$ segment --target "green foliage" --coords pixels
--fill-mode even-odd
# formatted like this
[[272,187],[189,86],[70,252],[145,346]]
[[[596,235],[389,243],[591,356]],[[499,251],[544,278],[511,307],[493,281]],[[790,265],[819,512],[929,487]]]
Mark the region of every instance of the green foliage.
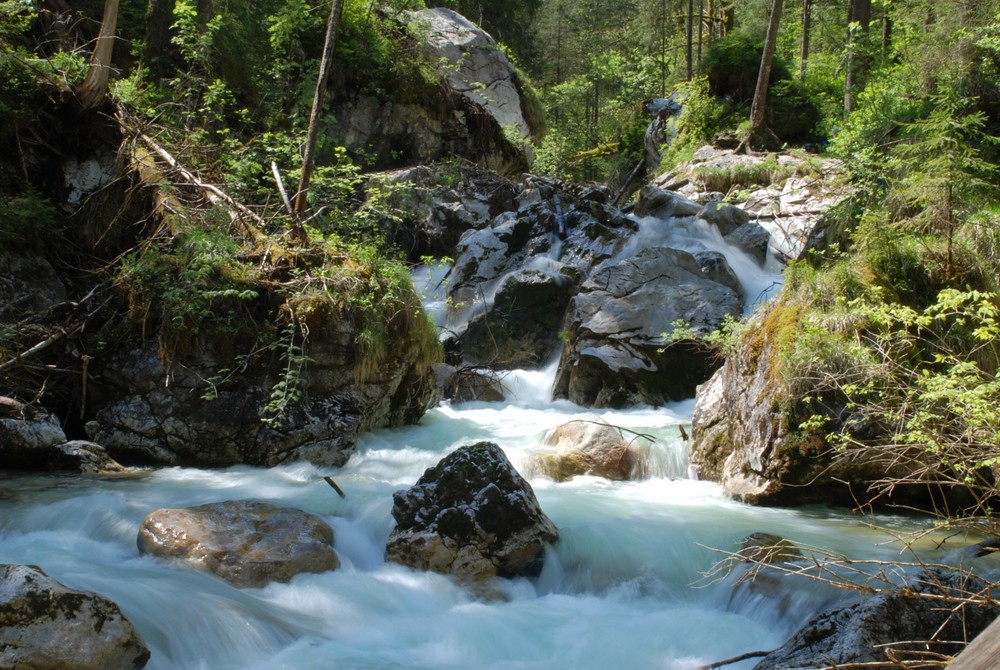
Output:
[[678,164],[690,158],[695,149],[710,142],[717,133],[724,129],[733,118],[735,107],[731,104],[727,104],[712,94],[708,80],[703,76],[678,85],[678,99],[682,105],[682,111],[676,122],[676,134],[670,144],[663,152],[660,168],[661,173],[668,171]]
[[191,230],[175,240],[175,244],[150,246],[124,258],[116,281],[128,298],[130,317],[144,327],[151,326],[159,329],[164,358],[169,361],[188,352],[200,336],[227,347],[235,344],[239,338],[253,338],[255,327],[252,317],[245,309],[246,304],[257,299],[259,295],[254,283],[258,272],[251,263],[239,261],[239,247],[227,236],[217,231]]
[[705,184],[707,190],[727,193],[735,187],[766,186],[772,184],[779,184],[795,173],[795,168],[791,165],[779,163],[776,156],[771,155],[766,160],[758,162],[741,162],[725,168],[699,167],[694,170],[694,175]]
[[[763,42],[744,32],[734,32],[711,47],[706,53],[701,65],[701,72],[707,79],[712,93],[720,97],[727,98],[738,103],[748,104],[752,101],[760,67],[763,50]],[[788,67],[781,59],[776,57],[772,65],[769,84],[790,78]]]
[[55,228],[57,211],[55,205],[47,198],[41,195],[32,187],[24,194],[14,197],[0,197],[0,249],[29,253],[42,253],[47,243],[51,242]]

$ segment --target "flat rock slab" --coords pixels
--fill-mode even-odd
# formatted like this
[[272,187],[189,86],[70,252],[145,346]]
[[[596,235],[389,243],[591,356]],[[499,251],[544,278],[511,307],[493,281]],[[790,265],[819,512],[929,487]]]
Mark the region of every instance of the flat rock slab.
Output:
[[36,566],[6,564],[0,566],[0,668],[43,670],[127,670],[144,667],[149,659],[150,653],[143,640],[115,603],[98,594],[71,589],[52,579]]
[[272,581],[286,582],[301,572],[322,572],[337,569],[339,561],[333,547],[333,529],[319,517],[293,508],[283,508],[259,501],[240,500],[214,503],[189,508],[157,510],[149,514],[141,525],[138,535],[139,553],[180,560],[193,567],[212,572],[238,587],[261,587]]

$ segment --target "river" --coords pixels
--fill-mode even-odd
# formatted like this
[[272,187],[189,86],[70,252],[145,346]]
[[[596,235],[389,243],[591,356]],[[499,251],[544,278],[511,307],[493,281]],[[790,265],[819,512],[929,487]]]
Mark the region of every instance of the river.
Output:
[[[344,468],[323,468],[303,463],[267,469],[242,466],[216,470],[164,468],[139,476],[108,479],[44,475],[7,476],[0,481],[0,562],[34,564],[70,587],[98,592],[118,603],[143,636],[152,653],[149,669],[336,668],[340,670],[442,669],[691,669],[750,651],[776,648],[814,613],[847,596],[820,583],[783,579],[770,591],[736,583],[735,573],[717,580],[705,576],[747,534],[762,530],[804,545],[821,546],[853,558],[898,559],[902,544],[862,515],[820,507],[794,509],[755,508],[726,499],[715,484],[689,479],[687,449],[679,427],[688,427],[694,401],[605,413],[548,399],[554,369],[512,373],[503,381],[512,394],[508,403],[443,404],[430,411],[418,425],[366,434]],[[501,598],[482,599],[441,575],[418,572],[383,560],[384,547],[392,527],[392,492],[409,486],[454,448],[481,440],[496,441],[520,470],[551,428],[574,418],[597,418],[656,439],[646,444],[649,480],[617,483],[585,475],[560,484],[537,476],[530,481],[543,509],[559,529],[560,541],[548,549],[540,577],[500,581]],[[138,554],[135,538],[141,521],[151,510],[244,498],[262,499],[319,514],[333,526],[342,567],[334,572],[304,575],[259,589],[238,589],[211,575]],[[903,517],[880,517],[879,522],[897,531],[916,530],[927,522]],[[772,280],[761,276],[748,286],[748,302]],[[330,474],[348,495],[342,499],[322,480]],[[752,659],[728,668],[752,668]]]

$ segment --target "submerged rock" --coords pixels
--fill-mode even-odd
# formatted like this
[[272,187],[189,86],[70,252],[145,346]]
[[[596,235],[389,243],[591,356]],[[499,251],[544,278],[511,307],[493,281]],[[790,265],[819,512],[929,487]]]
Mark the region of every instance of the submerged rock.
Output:
[[0,668],[50,670],[131,670],[144,667],[149,659],[150,653],[140,635],[115,603],[98,594],[70,589],[49,577],[37,566],[0,564]]
[[929,567],[906,578],[902,588],[873,596],[860,603],[822,613],[806,623],[785,645],[765,656],[753,670],[799,670],[811,668],[868,664],[872,667],[897,667],[890,654],[900,659],[926,657],[927,652],[952,655],[959,649],[953,642],[967,642],[988,626],[1000,609],[995,607],[957,605],[959,600],[971,594],[981,593],[986,585],[979,579],[966,574]]
[[544,445],[552,448],[532,458],[526,467],[531,472],[536,472],[558,481],[564,481],[578,475],[592,475],[619,481],[641,478],[644,474],[642,453],[633,440],[625,438],[620,429],[600,421],[577,420],[566,423],[553,430],[544,440]]
[[190,508],[157,510],[147,515],[140,528],[137,541],[140,552],[163,558],[176,558],[193,567],[212,572],[238,587],[261,587],[272,581],[286,582],[301,572],[322,572],[337,569],[339,561],[333,547],[333,531],[328,524],[317,516],[293,508],[282,508],[260,501],[241,500],[213,503]]
[[395,492],[392,512],[397,524],[387,541],[386,560],[425,570],[472,578],[535,576],[541,571],[544,545],[558,540],[558,530],[541,509],[531,487],[512,466],[501,449],[494,443],[482,442],[455,451],[425,473],[411,489]]

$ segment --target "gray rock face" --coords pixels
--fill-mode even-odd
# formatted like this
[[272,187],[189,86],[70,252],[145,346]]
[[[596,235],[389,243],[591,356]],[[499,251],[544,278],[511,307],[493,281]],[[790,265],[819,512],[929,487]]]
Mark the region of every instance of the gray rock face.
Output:
[[578,475],[592,475],[619,481],[642,478],[644,474],[643,454],[633,440],[626,439],[619,429],[599,421],[578,421],[569,422],[558,427],[549,434],[543,444],[551,449],[532,458],[526,467],[529,472],[542,474],[558,481],[564,481]]
[[7,320],[15,320],[21,313],[38,314],[66,299],[65,288],[49,262],[40,256],[25,256],[9,253],[0,253],[0,318]]
[[[450,306],[447,325],[457,336],[464,365],[494,365],[500,362],[505,367],[531,367],[544,364],[560,347],[559,335],[566,309],[579,283],[593,267],[616,254],[636,227],[635,223],[599,199],[588,199],[555,189],[550,183],[539,181],[523,193],[519,209],[496,216],[488,227],[466,232],[459,242],[449,288]],[[565,227],[564,240],[557,235],[556,197],[560,198]]]
[[522,111],[521,84],[513,66],[491,37],[457,13],[447,9],[436,8],[405,13],[407,21],[400,26],[419,47],[442,81],[438,89],[409,96],[423,99],[386,99],[363,95],[347,96],[334,100],[331,111],[338,121],[327,130],[334,143],[365,154],[370,161],[383,168],[428,163],[459,156],[503,174],[518,174],[526,170],[533,158],[529,138],[534,132]]
[[49,577],[36,566],[0,565],[0,667],[42,670],[130,670],[145,667],[151,653],[134,627],[124,616],[116,604],[97,594],[70,589]]
[[[708,381],[698,387],[692,419],[691,462],[701,479],[719,482],[727,495],[752,504],[794,504],[815,502],[857,504],[856,493],[866,490],[869,483],[887,476],[907,476],[906,465],[878,456],[878,450],[872,450],[867,457],[844,458],[824,440],[825,433],[850,430],[861,438],[856,428],[850,426],[850,415],[823,401],[806,405],[800,402],[775,370],[775,345],[769,333],[773,320],[781,318],[781,303],[771,303],[758,312],[736,351]],[[790,427],[821,410],[832,419],[822,434],[794,431]]]
[[810,621],[780,648],[766,655],[753,670],[798,670],[865,663],[885,663],[885,668],[896,667],[886,652],[890,650],[904,658],[912,658],[907,652],[935,652],[950,655],[958,650],[946,641],[969,641],[987,626],[996,616],[999,608],[974,606],[964,607],[942,606],[942,597],[961,597],[966,594],[978,592],[986,585],[979,579],[958,573],[929,568],[905,579],[905,587],[910,593],[895,592],[876,595],[858,604],[822,613]]
[[132,351],[114,359],[103,375],[120,390],[116,398],[103,407],[87,426],[89,436],[122,463],[221,466],[243,463],[269,466],[302,459],[321,465],[341,465],[350,457],[359,434],[370,429],[416,422],[438,398],[430,365],[409,359],[413,352],[399,351],[382,365],[377,375],[360,380],[356,374],[353,325],[344,322],[337,328],[314,333],[305,353],[310,359],[302,376],[302,397],[289,405],[280,423],[266,424],[261,418],[276,379],[276,368],[265,361],[246,369],[237,383],[209,389],[204,380],[224,376],[221,372],[227,366],[206,350],[194,353],[168,372],[154,346]]
[[483,442],[454,451],[433,468],[428,469],[411,489],[395,493],[392,512],[397,524],[388,539],[385,559],[420,569],[473,578],[536,576],[541,570],[544,545],[558,540],[558,531],[539,506],[531,487],[517,472],[497,445]]
[[339,561],[333,547],[333,531],[327,523],[318,517],[295,509],[278,507],[258,501],[242,500],[207,504],[192,508],[156,510],[147,516],[140,527],[137,543],[141,553],[159,557],[179,559],[195,568],[212,572],[238,587],[261,587],[272,581],[285,582],[301,572],[322,572],[337,569]]
[[66,436],[58,420],[53,415],[43,412],[38,412],[21,404],[24,411],[13,414],[0,415],[0,469],[39,469],[44,468],[46,460],[52,448],[66,442]]
[[724,237],[727,242],[740,248],[762,265],[765,263],[771,239],[771,234],[758,223],[754,222],[748,222],[740,226]]
[[675,322],[682,321],[696,332],[711,332],[720,326],[727,314],[738,317],[742,309],[742,299],[733,289],[706,278],[699,263],[687,252],[666,248],[648,248],[616,264],[601,266],[581,287],[570,308],[566,323],[572,338],[564,350],[554,392],[557,397],[565,397],[579,404],[600,407],[622,407],[638,403],[657,405],[690,396],[697,385],[711,373],[714,363],[706,351],[699,353],[699,347],[682,342],[670,344],[663,336],[673,331]]

